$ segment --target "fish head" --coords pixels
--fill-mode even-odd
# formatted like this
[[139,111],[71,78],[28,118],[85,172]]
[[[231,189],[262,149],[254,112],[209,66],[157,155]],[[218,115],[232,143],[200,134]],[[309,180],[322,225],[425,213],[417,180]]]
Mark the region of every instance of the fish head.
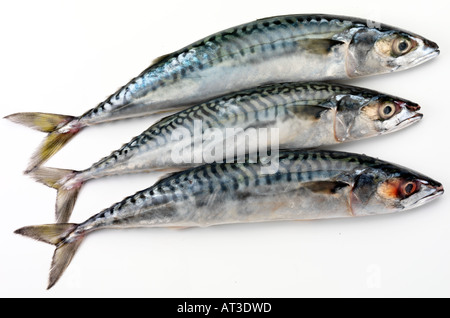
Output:
[[411,209],[422,205],[433,200],[444,193],[443,185],[439,182],[421,174],[405,168],[388,164],[382,164],[381,166],[367,170],[357,176],[351,192],[351,204],[355,215],[367,215],[391,213]]
[[335,123],[335,138],[339,142],[362,139],[392,132],[402,129],[421,120],[423,116],[419,111],[421,106],[413,102],[393,96],[383,94],[373,91],[366,90],[361,93],[356,92],[340,97],[337,103]]
[[407,69],[423,63],[439,55],[439,48],[437,44],[418,35],[381,24],[376,27],[363,26],[354,32],[349,44],[346,65],[348,77],[356,77],[377,74],[387,73]]

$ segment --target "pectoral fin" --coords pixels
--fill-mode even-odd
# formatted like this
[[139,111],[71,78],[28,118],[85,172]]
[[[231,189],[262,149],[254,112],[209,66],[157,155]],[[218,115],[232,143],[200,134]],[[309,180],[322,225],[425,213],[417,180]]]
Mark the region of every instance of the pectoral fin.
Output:
[[309,182],[302,184],[302,187],[307,189],[311,191],[311,192],[325,194],[335,194],[340,191],[340,190],[349,186],[351,186],[349,184],[341,181],[312,181],[314,182]]
[[292,114],[301,119],[306,120],[319,120],[324,112],[328,111],[331,109],[329,107],[318,105],[291,105],[287,106],[287,108]]
[[344,42],[331,39],[309,39],[307,40],[303,40],[298,44],[305,48],[303,49],[306,51],[313,54],[326,55],[330,53],[332,51],[333,47],[338,46],[344,44]]

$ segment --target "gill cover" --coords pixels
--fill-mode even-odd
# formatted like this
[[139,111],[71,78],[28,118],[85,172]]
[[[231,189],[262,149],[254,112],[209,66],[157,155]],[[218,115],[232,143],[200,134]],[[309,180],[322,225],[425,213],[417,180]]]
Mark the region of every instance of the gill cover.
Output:
[[349,139],[352,139],[353,132],[352,131],[355,125],[361,106],[366,103],[366,99],[360,96],[350,95],[346,95],[338,98],[336,102],[336,113],[335,117],[334,126],[335,140],[338,142],[343,142]]

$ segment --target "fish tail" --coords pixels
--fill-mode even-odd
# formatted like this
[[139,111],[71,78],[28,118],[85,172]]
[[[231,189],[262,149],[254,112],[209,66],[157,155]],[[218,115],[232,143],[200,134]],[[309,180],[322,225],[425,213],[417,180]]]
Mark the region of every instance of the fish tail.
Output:
[[25,113],[17,113],[6,116],[5,119],[27,126],[36,130],[49,133],[48,135],[31,158],[30,163],[25,173],[28,173],[46,161],[58,151],[71,139],[80,131],[82,127],[77,117],[57,114],[24,112]]
[[64,223],[68,222],[78,196],[78,194],[83,184],[83,180],[80,180],[79,175],[79,171],[44,167],[39,167],[31,171],[29,175],[37,181],[57,190],[57,197],[55,205],[55,217],[57,223]]
[[23,227],[15,231],[14,233],[23,235],[41,241],[51,244],[56,246],[51,265],[48,285],[47,289],[50,289],[59,279],[71,261],[82,240],[85,235],[71,235],[77,228],[79,224],[69,223],[62,223],[60,224],[51,224]]
[[23,112],[21,113],[17,113],[6,116],[5,119],[11,120],[11,121],[31,128],[39,131],[46,132],[52,132],[59,127],[60,127],[75,119],[75,117],[66,115],[55,114],[35,112]]

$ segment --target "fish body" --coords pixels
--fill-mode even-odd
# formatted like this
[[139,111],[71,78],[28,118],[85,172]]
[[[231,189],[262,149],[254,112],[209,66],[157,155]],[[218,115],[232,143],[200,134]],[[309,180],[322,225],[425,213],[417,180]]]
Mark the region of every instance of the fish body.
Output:
[[268,153],[279,148],[303,149],[335,144],[385,134],[405,127],[420,120],[422,116],[418,111],[420,107],[414,102],[359,87],[321,82],[309,82],[307,83],[282,83],[264,86],[229,94],[189,108],[169,116],[156,123],[121,147],[83,171],[62,170],[44,167],[37,168],[29,174],[38,181],[58,189],[56,209],[57,222],[67,222],[69,218],[79,190],[87,181],[113,175],[166,170],[178,170],[195,166],[204,163],[228,161],[246,154]]
[[321,14],[311,15],[295,15],[266,18],[238,26],[216,33],[161,58],[105,100],[79,117],[37,113],[20,113],[7,116],[10,120],[51,133],[33,156],[27,171],[30,171],[47,160],[84,127],[121,119],[149,115],[161,112],[174,111],[232,92],[276,82],[346,79],[390,72],[409,68],[424,62],[439,54],[438,46],[433,42],[415,34],[396,28],[362,19]]
[[[421,200],[442,190],[440,183],[420,174],[368,156],[332,151],[281,151],[278,156],[260,158],[255,162],[248,158],[243,163],[212,163],[175,173],[161,180],[151,187],[135,194],[101,212],[80,225],[79,229],[86,233],[97,228],[110,227],[161,226],[201,227],[220,224],[282,220],[297,220],[369,215],[400,211],[411,207]],[[414,189],[405,196],[416,195],[414,204],[402,206],[403,197],[401,185],[396,182],[407,184],[412,181]],[[264,167],[275,161],[279,162],[278,171],[269,174],[264,172]]]
[[[83,115],[79,122],[84,126],[98,123],[102,119],[107,121],[144,115],[190,105],[213,98],[226,93],[275,82],[344,79],[390,72],[399,69],[404,69],[425,61],[437,55],[437,45],[433,42],[390,26],[370,24],[362,19],[325,15],[295,15],[266,18],[234,27],[209,36],[160,59],[97,107]],[[411,41],[411,50],[400,56],[406,60],[401,64],[392,55],[392,47],[386,47],[387,43],[397,38]],[[415,58],[407,57],[408,54],[416,55]]]
[[[67,266],[83,238],[90,232],[106,228],[150,227],[202,227],[221,224],[312,219],[365,216],[403,211],[428,202],[443,193],[442,184],[419,173],[381,160],[362,155],[332,151],[281,151],[278,155],[258,158],[254,163],[247,158],[244,162],[206,164],[170,175],[148,188],[132,195],[93,216],[81,224],[65,223],[23,227],[17,233],[56,245],[50,274],[49,287],[53,286]],[[278,170],[269,174],[263,169],[272,161],[279,162]]]

